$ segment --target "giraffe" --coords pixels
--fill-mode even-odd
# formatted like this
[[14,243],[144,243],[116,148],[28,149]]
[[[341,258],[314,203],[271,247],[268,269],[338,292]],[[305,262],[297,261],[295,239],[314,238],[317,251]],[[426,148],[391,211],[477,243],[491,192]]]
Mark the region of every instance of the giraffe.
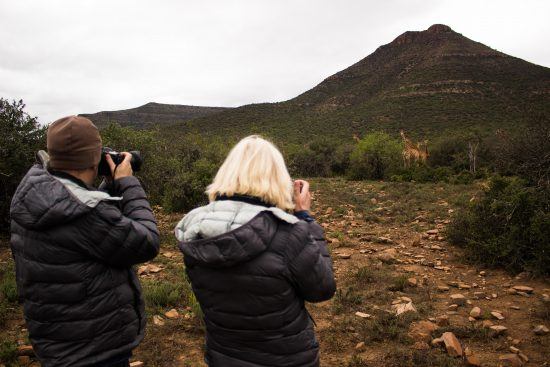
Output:
[[[425,140],[421,143],[417,143],[417,147],[419,154],[419,161],[423,164],[427,164],[427,159],[429,158],[428,145],[428,140]],[[422,150],[422,146],[423,144],[423,148]]]
[[413,142],[405,136],[403,129],[401,129],[400,134],[403,140],[404,144],[404,148],[402,152],[404,163],[404,167],[407,168],[411,166],[411,161],[418,162],[421,158],[421,152],[417,145],[413,144]]

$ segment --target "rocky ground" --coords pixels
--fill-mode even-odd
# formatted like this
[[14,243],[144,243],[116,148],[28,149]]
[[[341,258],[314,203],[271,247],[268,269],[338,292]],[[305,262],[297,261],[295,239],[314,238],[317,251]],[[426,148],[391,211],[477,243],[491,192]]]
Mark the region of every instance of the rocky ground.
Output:
[[[499,270],[480,268],[464,263],[461,250],[445,242],[444,232],[456,210],[474,196],[480,187],[432,184],[360,183],[332,179],[313,181],[315,202],[314,215],[325,228],[332,252],[339,291],[331,301],[308,305],[316,322],[321,348],[323,366],[400,366],[550,366],[550,282],[546,279],[533,279],[527,272],[513,276]],[[145,340],[134,354],[134,366],[206,366],[202,361],[203,330],[198,315],[200,311],[184,277],[182,259],[171,234],[173,227],[182,215],[166,215],[159,209],[157,214],[163,234],[163,247],[157,260],[138,268],[148,305],[149,323]],[[12,306],[5,323],[0,328],[0,337],[19,350],[14,364],[39,366],[33,360],[20,310]],[[0,255],[1,266],[9,267],[9,252],[4,249]]]

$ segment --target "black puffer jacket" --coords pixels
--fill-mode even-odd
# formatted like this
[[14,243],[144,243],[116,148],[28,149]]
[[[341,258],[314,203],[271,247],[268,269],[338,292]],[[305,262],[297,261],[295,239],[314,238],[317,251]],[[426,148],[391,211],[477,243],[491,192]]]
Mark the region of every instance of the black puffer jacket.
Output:
[[137,277],[131,266],[154,258],[159,251],[159,237],[155,220],[141,185],[135,177],[127,177],[116,181],[115,193],[123,198],[117,202],[106,193],[88,190],[83,183],[69,176],[60,180],[36,164],[27,174],[19,185],[11,204],[11,244],[16,266],[16,280],[31,341],[43,367],[88,366],[119,356],[129,355],[143,338],[145,323],[144,306]]
[[[215,202],[191,212],[178,226],[176,233],[181,241],[179,246],[183,253],[187,272],[194,291],[203,311],[207,330],[206,357],[211,367],[308,366],[319,366],[319,346],[314,334],[312,322],[303,302],[317,302],[330,299],[335,291],[332,263],[327,250],[322,228],[314,222],[298,221],[295,217],[275,211],[265,211],[249,204],[228,202]],[[225,226],[227,232],[216,235],[216,231],[222,231]],[[188,241],[189,235],[198,239]],[[287,216],[294,218],[290,222],[286,221]]]

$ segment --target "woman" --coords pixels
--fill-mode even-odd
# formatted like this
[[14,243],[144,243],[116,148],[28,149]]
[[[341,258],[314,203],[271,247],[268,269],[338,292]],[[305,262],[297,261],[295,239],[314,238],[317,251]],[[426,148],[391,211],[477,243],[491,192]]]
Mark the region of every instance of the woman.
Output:
[[[322,229],[308,213],[311,201],[308,182],[300,180],[292,182],[281,154],[273,144],[257,136],[249,136],[238,143],[231,151],[207,190],[211,204],[195,209],[186,215],[176,227],[176,234],[194,292],[202,308],[206,329],[206,361],[210,367],[319,366],[319,346],[315,337],[311,318],[304,305],[304,301],[317,302],[331,299],[336,289],[331,263]],[[294,215],[285,212],[294,209]]]

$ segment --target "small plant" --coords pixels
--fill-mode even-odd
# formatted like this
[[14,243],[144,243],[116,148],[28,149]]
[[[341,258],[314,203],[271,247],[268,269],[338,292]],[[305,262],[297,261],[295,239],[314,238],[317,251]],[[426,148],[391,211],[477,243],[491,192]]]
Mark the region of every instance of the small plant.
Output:
[[8,366],[14,366],[17,356],[17,346],[15,342],[9,340],[5,340],[0,342],[0,361]]
[[353,287],[349,287],[344,289],[338,289],[333,299],[333,308],[335,314],[339,314],[346,310],[347,310],[361,303],[362,299],[361,295],[356,292]]
[[366,342],[372,342],[397,341],[403,343],[410,343],[411,341],[407,334],[410,323],[419,319],[419,316],[415,313],[408,312],[397,316],[395,314],[383,311],[377,311],[372,319],[364,320],[356,326],[361,338]]
[[391,284],[388,288],[388,290],[396,292],[403,292],[407,286],[407,277],[403,275],[399,275],[401,276],[394,277]]

